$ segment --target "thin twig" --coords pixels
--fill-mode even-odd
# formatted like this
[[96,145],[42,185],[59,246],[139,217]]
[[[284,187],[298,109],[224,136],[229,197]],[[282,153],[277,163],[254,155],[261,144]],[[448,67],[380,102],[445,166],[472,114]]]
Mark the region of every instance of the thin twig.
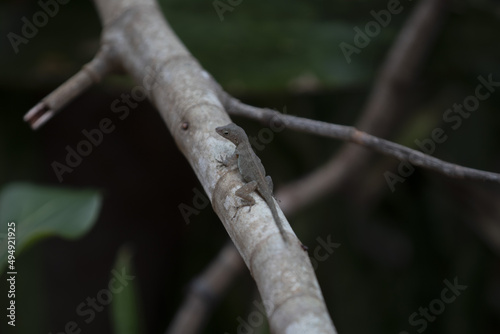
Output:
[[289,115],[285,115],[273,110],[255,107],[247,105],[232,97],[228,97],[230,102],[225,105],[228,107],[228,112],[234,115],[244,116],[262,121],[271,119],[284,123],[288,129],[341,140],[358,144],[389,156],[394,157],[402,161],[408,161],[413,165],[436,171],[449,177],[474,180],[492,181],[500,184],[500,174],[465,167],[444,161],[425,154],[421,152],[387,140],[379,138],[358,130],[354,127],[334,124]]
[[25,114],[24,120],[30,124],[31,128],[35,130],[39,128],[49,120],[66,105],[94,84],[98,82],[115,67],[114,64],[105,48],[101,48],[92,61],[83,66],[82,69],[53,91]]

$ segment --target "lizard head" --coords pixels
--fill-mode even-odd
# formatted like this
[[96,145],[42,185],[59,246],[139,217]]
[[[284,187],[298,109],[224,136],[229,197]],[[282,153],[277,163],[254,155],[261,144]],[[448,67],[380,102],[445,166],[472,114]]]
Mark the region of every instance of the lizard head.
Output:
[[229,124],[224,126],[218,127],[215,129],[218,134],[225,138],[229,140],[236,145],[240,143],[243,138],[246,138],[246,134],[242,128],[233,123],[229,123]]

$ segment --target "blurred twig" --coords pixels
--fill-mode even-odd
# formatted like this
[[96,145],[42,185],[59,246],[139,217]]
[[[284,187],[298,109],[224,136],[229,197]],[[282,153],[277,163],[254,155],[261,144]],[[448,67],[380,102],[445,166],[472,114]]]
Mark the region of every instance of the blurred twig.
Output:
[[189,334],[199,333],[202,328],[214,307],[212,307],[227,290],[236,277],[243,272],[245,265],[236,249],[232,243],[227,243],[205,271],[191,283],[186,299],[167,330],[165,334],[174,334],[178,333]]
[[59,111],[70,102],[94,84],[100,82],[105,75],[118,67],[115,62],[110,56],[108,48],[104,47],[99,50],[94,58],[88,63],[82,67],[82,69],[53,91],[27,112],[23,119],[30,124],[31,128],[35,130],[39,128],[52,118]]

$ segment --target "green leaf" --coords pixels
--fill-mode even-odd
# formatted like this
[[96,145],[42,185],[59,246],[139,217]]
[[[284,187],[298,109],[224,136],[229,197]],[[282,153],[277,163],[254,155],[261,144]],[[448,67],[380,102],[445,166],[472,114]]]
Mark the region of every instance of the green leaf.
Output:
[[[113,326],[115,334],[135,334],[144,333],[144,329],[139,304],[138,288],[136,280],[131,280],[126,287],[114,295],[111,306],[112,308]],[[118,253],[115,265],[115,270],[121,272],[123,268],[132,268],[131,270],[126,270],[126,272],[133,271],[132,256],[132,250],[127,246],[122,246]]]
[[0,194],[0,272],[2,272],[7,261],[8,255],[8,223],[15,222],[15,255],[16,259],[24,249],[40,239],[51,236],[59,236],[64,238],[73,239],[80,237],[90,230],[97,218],[101,205],[102,199],[97,190],[77,190],[38,186],[21,183],[15,183],[4,187]]

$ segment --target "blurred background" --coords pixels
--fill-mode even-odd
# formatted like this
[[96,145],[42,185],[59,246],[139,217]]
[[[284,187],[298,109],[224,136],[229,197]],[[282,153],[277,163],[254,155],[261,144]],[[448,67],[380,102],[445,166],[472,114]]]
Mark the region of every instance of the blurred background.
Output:
[[[22,118],[27,111],[92,59],[99,46],[101,26],[92,1],[73,1],[63,5],[33,36],[13,48],[11,32],[21,36],[25,17],[29,22],[43,8],[35,1],[1,1],[0,6],[0,97],[3,106],[0,115],[0,173],[2,233],[6,233],[6,220],[21,219],[4,213],[16,206],[21,211],[31,197],[58,196],[65,213],[57,218],[69,229],[83,218],[86,225],[69,239],[62,233],[37,234],[16,257],[16,328],[11,327],[2,313],[0,333],[68,333],[67,324],[74,321],[83,333],[163,333],[183,301],[192,279],[202,272],[229,238],[210,205],[185,221],[178,208],[181,203],[192,205],[195,189],[202,189],[186,160],[177,149],[160,116],[146,99],[138,103],[123,120],[110,107],[123,94],[130,94],[136,84],[126,76],[111,76],[81,95],[38,131],[32,131]],[[455,180],[418,168],[392,191],[384,177],[386,170],[397,174],[399,161],[374,154],[370,163],[336,190],[288,218],[301,241],[312,250],[325,239],[341,245],[323,261],[319,262],[316,271],[328,308],[339,333],[500,333],[500,188],[493,184]],[[294,115],[346,125],[355,124],[367,100],[377,74],[389,49],[419,1],[401,1],[402,11],[347,63],[339,43],[354,44],[355,26],[363,30],[367,22],[375,20],[370,12],[387,9],[388,1],[244,1],[219,15],[212,0],[168,0],[159,2],[167,20],[190,51],[227,91],[245,103],[281,110]],[[415,140],[425,140],[437,126],[443,129],[448,140],[436,145],[434,157],[471,167],[500,173],[500,92],[495,91],[455,129],[442,120],[446,110],[475,92],[480,76],[500,81],[500,49],[496,36],[500,28],[500,6],[497,1],[451,1],[435,41],[411,87],[403,116],[391,133],[390,140],[415,148]],[[334,156],[343,143],[287,130],[276,135],[259,155],[277,189],[310,173]],[[259,293],[246,270],[214,307],[204,333],[237,333],[240,322],[252,312]],[[64,162],[68,145],[74,148],[84,137],[82,131],[96,129],[103,118],[110,118],[117,127],[60,182],[53,168],[54,161]],[[468,287],[424,326],[409,322],[413,313],[436,304],[447,281]],[[107,301],[110,279],[117,276],[114,269],[133,276],[107,305],[89,306],[93,298]],[[8,288],[5,271],[0,280],[0,308],[6,313]],[[234,118],[251,135],[257,134],[263,125],[250,120]],[[88,194],[73,201],[78,211],[61,199]],[[266,323],[253,332],[269,333]],[[135,324],[123,329],[120,322],[131,321]]]

